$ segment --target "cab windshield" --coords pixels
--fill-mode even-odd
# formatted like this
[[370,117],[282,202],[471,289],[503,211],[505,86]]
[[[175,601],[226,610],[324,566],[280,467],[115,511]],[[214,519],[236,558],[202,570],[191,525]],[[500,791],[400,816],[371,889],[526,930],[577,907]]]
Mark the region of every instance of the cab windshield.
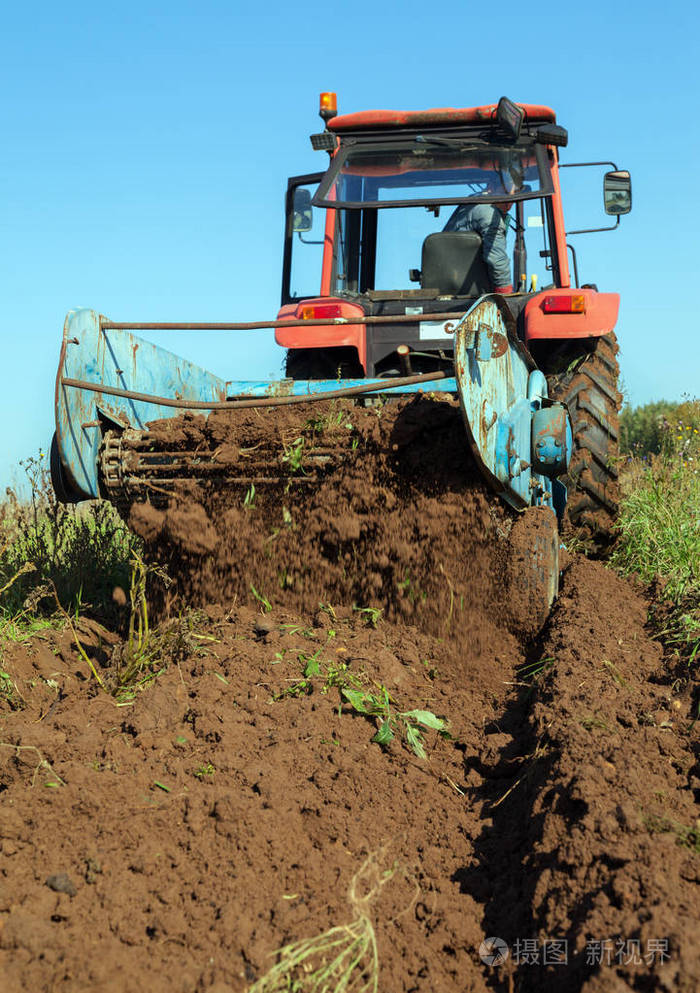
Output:
[[455,204],[473,201],[492,201],[500,199],[529,199],[551,192],[551,179],[545,153],[541,145],[501,146],[460,138],[417,135],[389,142],[344,141],[333,160],[314,197],[313,205],[331,207],[396,207],[414,204]]

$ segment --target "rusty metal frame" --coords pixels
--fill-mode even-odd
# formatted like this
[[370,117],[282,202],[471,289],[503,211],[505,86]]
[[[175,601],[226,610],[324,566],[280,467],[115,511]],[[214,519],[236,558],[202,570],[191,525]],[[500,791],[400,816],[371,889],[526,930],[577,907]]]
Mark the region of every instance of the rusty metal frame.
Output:
[[431,313],[419,316],[407,314],[374,316],[354,316],[347,318],[300,319],[251,322],[114,322],[100,316],[99,321],[101,330],[205,330],[244,331],[293,327],[342,326],[364,324],[405,324],[420,317],[434,321],[451,321],[458,322],[461,316],[453,311],[441,313]]

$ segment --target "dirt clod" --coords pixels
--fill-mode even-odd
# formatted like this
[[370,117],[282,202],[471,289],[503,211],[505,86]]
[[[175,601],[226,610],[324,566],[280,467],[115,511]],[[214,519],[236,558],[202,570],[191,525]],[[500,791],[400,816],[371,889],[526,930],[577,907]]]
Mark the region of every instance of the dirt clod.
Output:
[[58,893],[64,893],[71,897],[75,896],[77,891],[75,885],[70,878],[65,872],[50,875],[45,881],[45,885],[50,889]]

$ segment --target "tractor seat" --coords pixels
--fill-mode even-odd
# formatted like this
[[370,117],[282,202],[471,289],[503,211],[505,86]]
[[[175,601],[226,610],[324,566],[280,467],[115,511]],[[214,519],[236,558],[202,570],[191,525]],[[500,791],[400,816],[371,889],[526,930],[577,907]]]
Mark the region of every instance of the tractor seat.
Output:
[[441,295],[460,296],[479,296],[492,291],[492,284],[482,254],[482,240],[478,233],[461,231],[443,231],[430,234],[424,240],[422,248],[421,289],[436,289]]

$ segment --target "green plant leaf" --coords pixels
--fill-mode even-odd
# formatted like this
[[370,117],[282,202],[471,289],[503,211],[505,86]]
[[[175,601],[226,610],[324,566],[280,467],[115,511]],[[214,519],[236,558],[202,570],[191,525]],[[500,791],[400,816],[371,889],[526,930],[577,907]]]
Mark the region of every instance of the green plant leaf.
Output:
[[367,714],[371,712],[368,708],[366,694],[357,690],[348,689],[344,687],[342,689],[342,694],[345,699],[357,711],[362,714]]
[[320,671],[320,661],[315,657],[309,658],[303,671],[304,677],[309,678],[319,675]]
[[420,710],[414,710],[402,713],[403,718],[411,719],[423,726],[439,731],[445,730],[446,723],[443,719],[439,718],[430,711]]
[[405,734],[407,743],[416,756],[422,759],[426,759],[426,754],[422,742],[420,732],[414,727],[410,725],[406,725],[405,730]]
[[394,737],[394,733],[389,719],[385,719],[380,725],[378,730],[371,740],[383,746],[388,744]]

